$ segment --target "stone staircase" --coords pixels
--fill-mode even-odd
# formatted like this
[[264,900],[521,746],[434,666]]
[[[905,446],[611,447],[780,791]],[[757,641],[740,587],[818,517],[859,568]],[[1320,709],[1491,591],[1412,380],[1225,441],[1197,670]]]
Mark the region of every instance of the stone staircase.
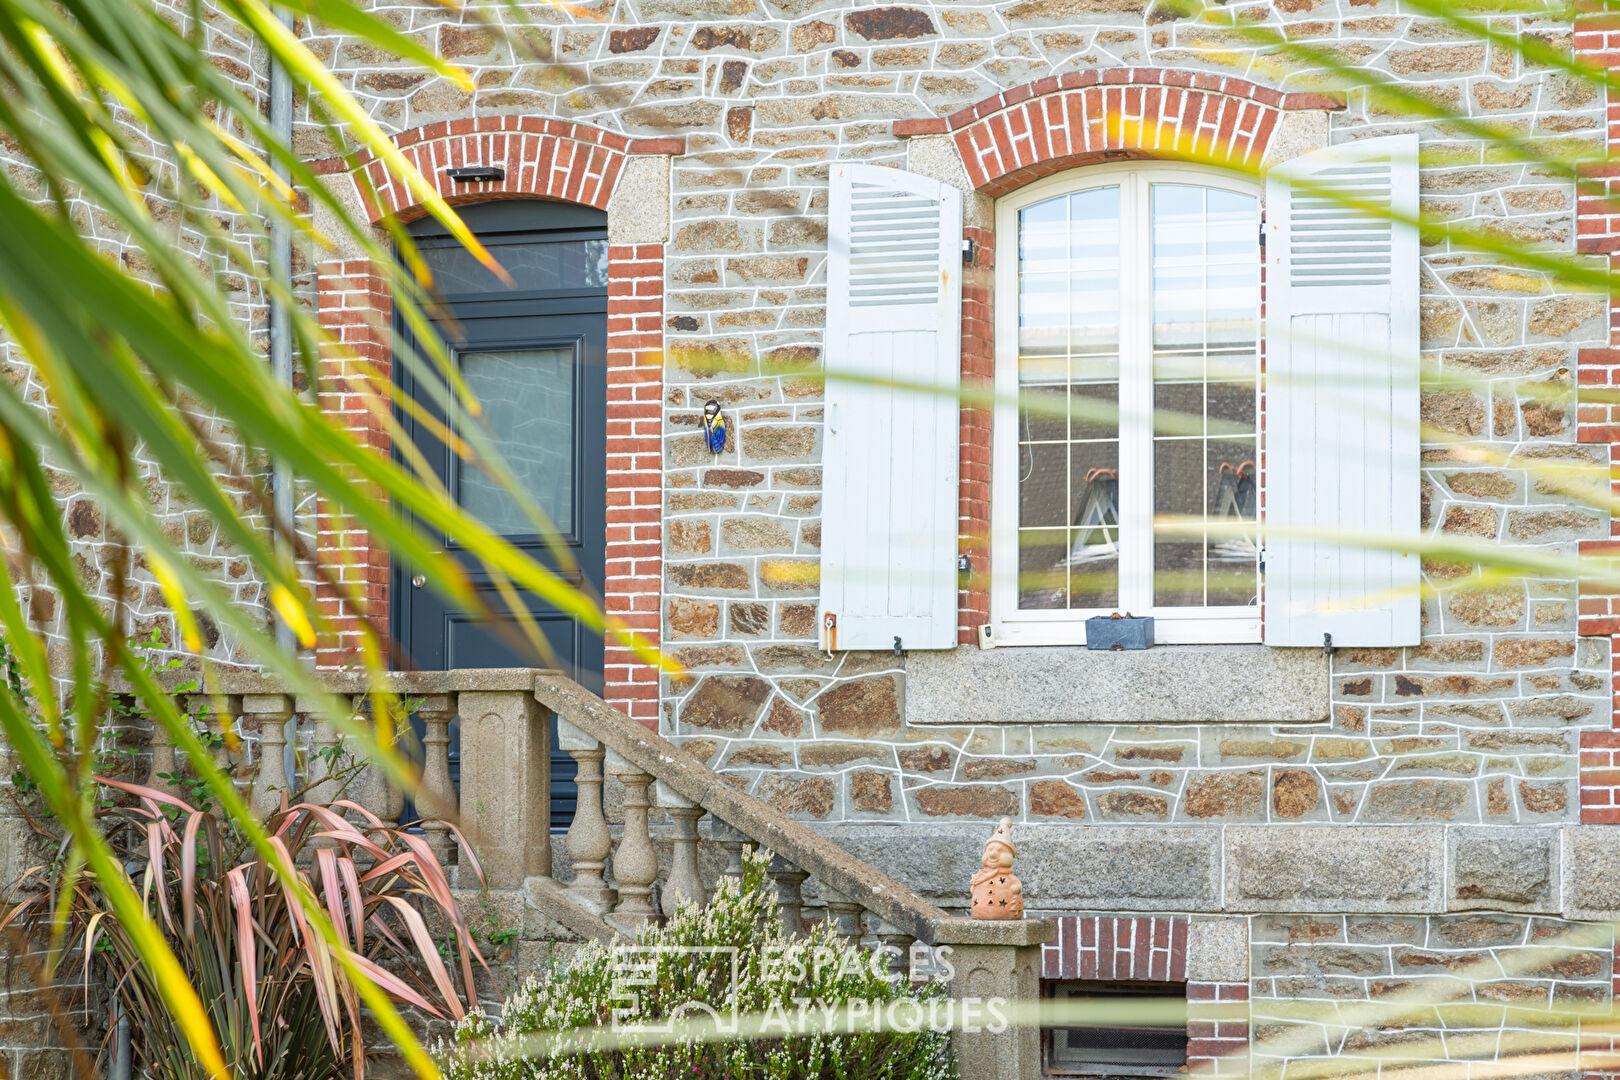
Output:
[[[424,832],[443,863],[455,867],[458,848],[449,822],[455,821],[477,854],[489,892],[473,894],[503,925],[521,921],[527,939],[633,941],[638,927],[671,914],[685,899],[702,905],[717,873],[740,873],[745,845],[766,848],[784,922],[794,932],[807,922],[805,886],[812,882],[814,917],[829,919],[845,939],[887,945],[908,957],[915,942],[952,948],[953,996],[1038,998],[1040,946],[1052,937],[1052,925],[1041,921],[983,922],[954,916],[781,810],[738,789],[724,777],[558,672],[528,668],[391,673],[386,683],[422,723]],[[218,760],[251,789],[250,804],[268,814],[291,783],[282,760],[287,720],[320,712],[320,703],[293,695],[279,679],[259,673],[232,671],[216,678],[216,694],[184,702],[195,716],[205,700],[226,704],[211,730],[233,721],[242,737],[239,761],[220,748]],[[956,1034],[955,1043],[962,1075],[1009,1080],[1040,1076],[1039,1033],[1032,1027]],[[551,721],[554,713],[560,746],[578,765],[576,810],[562,843],[554,845],[550,805]],[[370,766],[344,794],[384,817],[398,817],[404,797]],[[372,689],[360,675],[324,677],[323,687],[363,723]],[[175,751],[160,734],[152,744],[151,782],[175,769]],[[312,750],[330,757],[342,741],[333,723],[315,719]],[[459,724],[460,784],[451,784],[450,723]],[[519,954],[510,963],[516,975],[532,964]],[[458,875],[464,891],[476,885],[471,874]],[[316,789],[311,798],[329,798],[337,793]]]

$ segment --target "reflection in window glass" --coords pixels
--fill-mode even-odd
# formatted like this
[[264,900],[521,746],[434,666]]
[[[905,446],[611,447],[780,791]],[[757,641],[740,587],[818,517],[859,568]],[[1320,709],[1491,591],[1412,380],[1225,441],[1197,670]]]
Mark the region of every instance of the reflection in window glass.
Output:
[[1151,196],[1152,351],[1154,416],[1153,453],[1154,514],[1203,520],[1202,534],[1160,533],[1154,541],[1153,603],[1163,607],[1247,606],[1258,602],[1258,553],[1254,529],[1258,507],[1256,399],[1258,283],[1259,257],[1254,197],[1196,186],[1155,184]]
[[514,280],[510,288],[458,243],[422,244],[419,249],[434,278],[435,287],[444,296],[474,293],[491,293],[553,291],[606,287],[608,241],[596,240],[508,243],[492,240],[485,242],[491,254]]
[[[560,532],[569,533],[574,529],[574,400],[575,354],[571,347],[464,352],[458,358],[464,379],[483,408],[483,422],[521,490],[527,494]],[[461,506],[498,534],[510,536],[534,534],[536,528],[514,499],[475,463],[457,461],[457,489]]]
[[1018,607],[1027,610],[1089,609],[1117,605],[1119,593],[1118,427],[1120,320],[1120,193],[1118,187],[1104,187],[1062,196],[1021,210],[1019,224],[1019,568]]

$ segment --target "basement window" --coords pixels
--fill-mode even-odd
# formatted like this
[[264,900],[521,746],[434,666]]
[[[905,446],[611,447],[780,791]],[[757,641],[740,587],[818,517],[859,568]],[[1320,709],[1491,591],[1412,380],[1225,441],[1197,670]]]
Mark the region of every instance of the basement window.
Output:
[[[1187,1040],[1184,984],[1159,982],[1122,982],[1049,980],[1042,983],[1043,996],[1062,1001],[1108,1005],[1110,1013],[1121,1006],[1126,1006],[1124,1022],[1093,1026],[1047,1028],[1043,1032],[1044,1072],[1050,1077],[1165,1077],[1183,1071],[1187,1060]],[[1148,999],[1174,999],[1179,1007],[1166,1017],[1161,1006],[1148,1008]],[[1143,1006],[1141,1022],[1131,1022],[1130,1000],[1140,999]]]

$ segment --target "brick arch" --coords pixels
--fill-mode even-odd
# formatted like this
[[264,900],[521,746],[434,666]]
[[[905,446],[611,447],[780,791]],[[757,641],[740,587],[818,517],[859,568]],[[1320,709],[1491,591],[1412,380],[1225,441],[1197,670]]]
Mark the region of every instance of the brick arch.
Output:
[[1120,157],[1194,158],[1251,169],[1259,167],[1282,112],[1344,108],[1343,99],[1327,94],[1285,93],[1237,78],[1152,68],[1077,71],[1044,79],[997,94],[943,118],[896,121],[895,135],[952,135],[973,186],[988,195],[998,195],[1060,170]]
[[[655,646],[660,640],[662,437],[661,429],[664,263],[662,242],[616,243],[610,239],[608,254],[607,373],[607,465],[604,606],[608,614]],[[629,156],[683,154],[684,140],[633,138],[584,124],[529,115],[461,119],[424,125],[393,138],[404,155],[447,201],[464,203],[504,198],[548,198],[606,210]],[[362,441],[388,453],[389,435],[368,407],[366,387],[391,384],[391,304],[387,273],[364,258],[321,263],[317,278],[319,319],[338,346],[322,355],[318,385],[319,407]],[[322,549],[348,551],[341,578],[364,596],[365,611],[355,610],[323,582],[316,594],[336,633],[317,644],[316,667],[330,669],[353,663],[363,617],[381,629],[387,625],[389,570],[387,553],[351,522],[337,519],[324,504],[317,506],[317,542]],[[605,699],[654,730],[658,719],[658,675],[627,649],[610,640],[605,649]],[[363,169],[378,197],[373,201],[354,185],[373,224],[389,216],[406,221],[425,212],[417,200],[374,156],[367,154],[352,166],[338,157],[313,163],[315,171],[338,178]],[[444,170],[468,165],[501,165],[506,175],[499,183],[457,184]]]
[[[400,133],[392,141],[442,197],[457,203],[516,196],[542,197],[606,209],[628,154],[681,154],[685,141],[678,138],[634,138],[586,124],[532,116],[494,116],[435,122]],[[420,203],[382,161],[368,151],[361,154],[353,169],[364,171],[381,205],[361,194],[372,223],[392,215],[406,221],[423,213]],[[506,175],[501,182],[470,184],[453,182],[445,170],[474,165],[504,166]],[[313,164],[318,173],[336,173],[352,171],[341,158],[328,158]]]

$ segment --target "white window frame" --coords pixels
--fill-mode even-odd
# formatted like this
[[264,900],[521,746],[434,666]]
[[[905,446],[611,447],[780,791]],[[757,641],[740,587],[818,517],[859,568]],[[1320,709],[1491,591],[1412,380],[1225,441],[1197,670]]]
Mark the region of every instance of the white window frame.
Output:
[[[1259,235],[1264,186],[1221,170],[1191,165],[1140,162],[1127,165],[1085,167],[1038,181],[997,200],[996,222],[999,251],[995,269],[995,353],[991,528],[991,630],[996,646],[1085,644],[1085,618],[1113,614],[1113,609],[1048,611],[1020,610],[1017,605],[1018,541],[1018,211],[1061,195],[1115,185],[1121,188],[1120,461],[1120,610],[1154,617],[1156,644],[1254,643],[1262,640],[1261,606],[1186,608],[1152,607],[1152,548],[1126,539],[1151,535],[1152,505],[1151,265],[1146,223],[1149,189],[1153,183],[1191,184],[1249,195],[1256,200],[1255,236]],[[1263,456],[1264,430],[1257,387],[1257,450]],[[1257,304],[1256,334],[1263,333]],[[1264,469],[1259,480],[1263,499]]]

